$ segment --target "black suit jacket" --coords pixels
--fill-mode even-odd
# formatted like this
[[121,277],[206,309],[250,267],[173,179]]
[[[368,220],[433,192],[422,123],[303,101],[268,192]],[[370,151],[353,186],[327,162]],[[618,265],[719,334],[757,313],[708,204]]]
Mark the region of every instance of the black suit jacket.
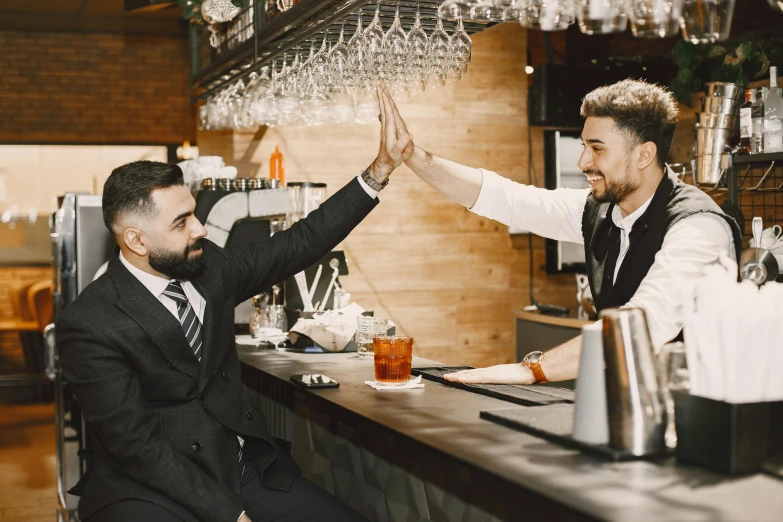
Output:
[[205,272],[192,282],[206,300],[203,355],[200,363],[194,356],[176,319],[114,256],[106,273],[87,287],[74,302],[65,307],[55,330],[65,379],[71,384],[88,427],[91,456],[78,509],[83,519],[109,504],[127,498],[146,500],[165,507],[186,521],[235,522],[245,506],[239,494],[238,445],[236,434],[242,435],[267,486],[287,491],[301,470],[270,436],[260,406],[260,397],[242,384],[234,336],[234,306],[311,265],[335,247],[377,204],[354,179],[307,217],[262,245],[248,244],[232,249],[222,249],[205,240]]

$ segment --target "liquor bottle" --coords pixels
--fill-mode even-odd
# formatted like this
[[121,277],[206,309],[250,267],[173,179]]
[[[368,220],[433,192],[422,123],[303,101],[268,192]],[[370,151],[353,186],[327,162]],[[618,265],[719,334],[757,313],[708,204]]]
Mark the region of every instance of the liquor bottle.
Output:
[[284,156],[279,150],[277,145],[274,152],[270,156],[270,162],[269,175],[270,179],[278,179],[280,183],[281,188],[285,186]]
[[763,100],[766,96],[767,88],[760,88],[754,91],[754,99],[751,110],[752,124],[751,147],[751,154],[758,154],[764,152],[764,148],[763,133],[764,129],[763,122],[764,109]]
[[754,100],[754,89],[745,89],[745,101],[740,108],[740,139],[737,155],[746,155],[751,153],[752,129],[752,104]]
[[764,149],[765,153],[783,152],[783,98],[781,98],[781,93],[777,85],[777,67],[771,65],[770,70],[770,87],[764,102]]

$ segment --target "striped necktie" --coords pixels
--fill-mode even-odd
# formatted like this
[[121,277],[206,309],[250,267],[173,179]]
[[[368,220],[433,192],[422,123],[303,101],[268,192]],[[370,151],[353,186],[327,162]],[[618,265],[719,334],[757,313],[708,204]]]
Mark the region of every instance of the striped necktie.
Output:
[[163,293],[177,304],[177,311],[180,323],[186,338],[195,355],[200,362],[201,358],[202,338],[202,331],[201,324],[197,317],[196,312],[187,298],[180,282],[176,281],[171,281]]

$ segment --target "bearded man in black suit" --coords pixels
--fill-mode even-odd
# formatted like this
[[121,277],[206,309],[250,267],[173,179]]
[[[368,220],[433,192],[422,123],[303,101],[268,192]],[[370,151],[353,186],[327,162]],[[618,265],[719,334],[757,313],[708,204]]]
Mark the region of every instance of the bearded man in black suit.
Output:
[[378,89],[381,106],[381,141],[379,154],[371,166],[289,230],[275,234],[265,245],[248,244],[232,249],[221,249],[205,238],[206,230],[194,215],[195,203],[177,166],[145,161],[132,163],[115,169],[103,187],[103,220],[118,242],[119,253],[110,260],[107,272],[86,288],[63,312],[55,328],[65,378],[73,388],[87,426],[90,452],[88,471],[75,489],[80,493],[79,515],[88,522],[198,522],[258,522],[268,520],[363,520],[359,514],[306,479],[279,442],[270,436],[260,405],[260,397],[242,384],[234,336],[234,309],[237,304],[312,265],[336,246],[378,204],[377,193],[411,150],[409,136],[396,125],[387,94]]

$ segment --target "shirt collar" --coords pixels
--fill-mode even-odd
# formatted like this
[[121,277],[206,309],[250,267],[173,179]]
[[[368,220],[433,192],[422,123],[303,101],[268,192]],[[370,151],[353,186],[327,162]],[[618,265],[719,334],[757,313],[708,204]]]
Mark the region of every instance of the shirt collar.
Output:
[[628,231],[632,230],[634,224],[645,212],[650,205],[655,194],[653,194],[635,211],[627,216],[623,217],[623,215],[619,205],[614,205],[612,213],[612,220],[617,227]]
[[120,260],[127,269],[157,298],[161,295],[171,281],[171,280],[159,277],[148,273],[136,267],[126,260],[120,251],[119,256]]
[[[650,205],[655,195],[655,192],[651,197],[642,204],[639,209],[624,218],[619,206],[615,204],[612,213],[612,218],[614,225],[630,233],[635,223],[645,212]],[[677,176],[673,172],[668,164],[666,164],[664,170],[664,178],[668,177],[672,179],[677,179]]]

